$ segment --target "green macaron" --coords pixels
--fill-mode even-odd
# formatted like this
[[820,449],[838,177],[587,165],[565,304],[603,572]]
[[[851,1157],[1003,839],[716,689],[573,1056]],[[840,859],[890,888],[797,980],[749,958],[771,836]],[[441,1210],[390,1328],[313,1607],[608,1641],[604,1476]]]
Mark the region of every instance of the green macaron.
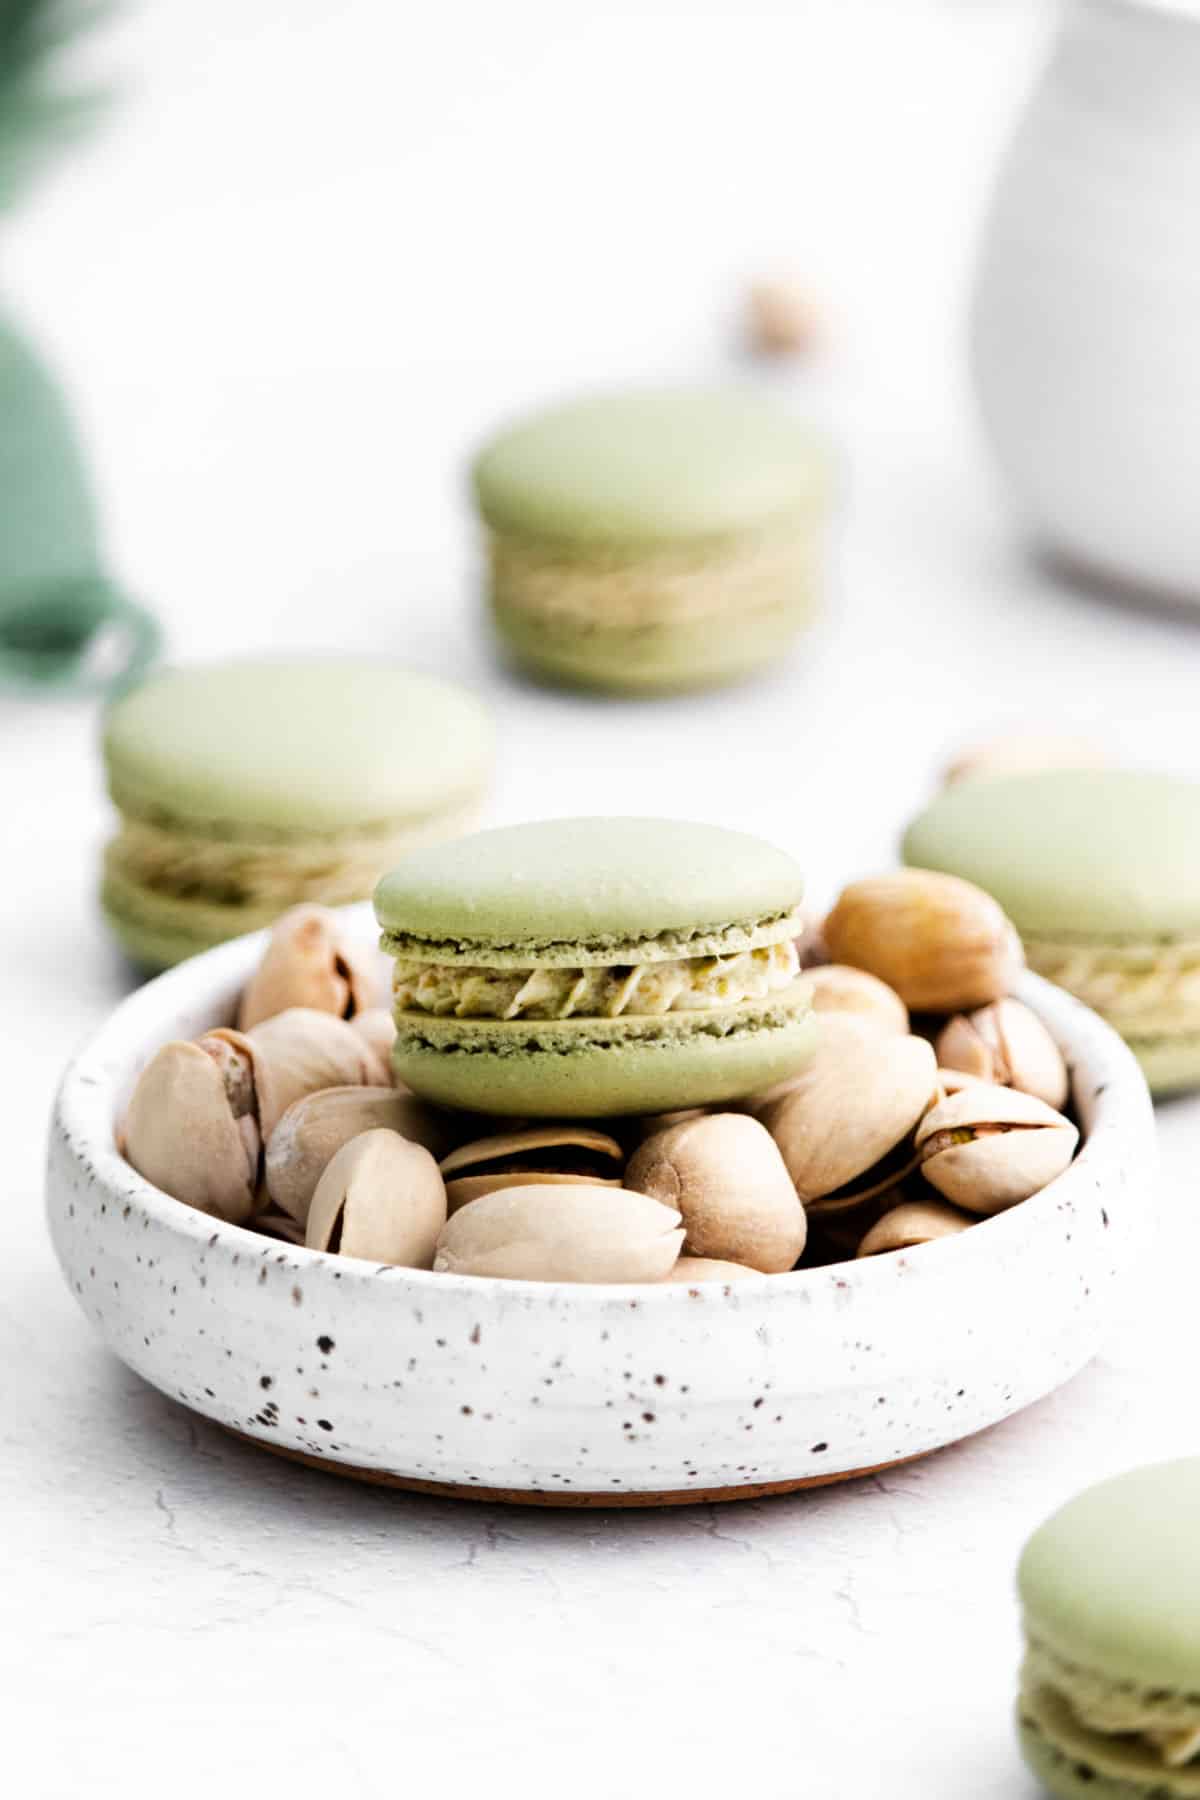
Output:
[[909,828],[902,843],[905,862],[962,876],[993,894],[1016,924],[1032,968],[1081,998],[1110,1022],[1134,1048],[1154,1092],[1166,1093],[1200,1085],[1200,783],[1145,771],[1074,768],[966,782],[949,787]]
[[374,899],[386,949],[395,959],[396,1071],[416,1093],[444,1104],[502,1115],[577,1117],[649,1113],[734,1099],[764,1089],[802,1067],[813,1033],[807,982],[800,976],[795,946],[803,877],[788,855],[738,831],[653,819],[579,818],[495,830],[413,853],[380,882]]
[[456,686],[382,661],[311,657],[238,661],[165,670],[126,695],[107,714],[102,741],[109,791],[122,819],[105,857],[101,905],[126,953],[144,967],[163,967],[230,937],[263,926],[291,905],[307,901],[333,905],[368,898],[381,873],[413,844],[451,834],[472,822],[489,772],[492,736],[486,713],[472,695]]
[[1027,1760],[1051,1793],[1069,1800],[1193,1800],[1200,1798],[1200,1458],[1135,1470],[1092,1488],[1068,1503],[1033,1535],[1021,1560],[1018,1582],[1027,1641],[1019,1712],[1022,1747]]
[[498,634],[519,662],[550,679],[598,688],[651,691],[698,687],[735,679],[783,655],[816,603],[818,537],[826,486],[823,458],[804,426],[747,390],[732,388],[616,391],[578,399],[521,420],[486,445],[473,464],[474,492],[488,535],[490,605]]

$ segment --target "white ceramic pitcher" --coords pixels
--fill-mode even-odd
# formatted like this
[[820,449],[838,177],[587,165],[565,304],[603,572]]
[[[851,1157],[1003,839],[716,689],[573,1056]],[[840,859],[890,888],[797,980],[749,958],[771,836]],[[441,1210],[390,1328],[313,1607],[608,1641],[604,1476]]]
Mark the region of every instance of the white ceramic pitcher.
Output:
[[1028,106],[1003,166],[985,231],[972,315],[972,362],[984,426],[1026,533],[1038,546],[1108,582],[1155,590],[1200,605],[1200,0],[1076,0],[1066,14],[1048,67]]

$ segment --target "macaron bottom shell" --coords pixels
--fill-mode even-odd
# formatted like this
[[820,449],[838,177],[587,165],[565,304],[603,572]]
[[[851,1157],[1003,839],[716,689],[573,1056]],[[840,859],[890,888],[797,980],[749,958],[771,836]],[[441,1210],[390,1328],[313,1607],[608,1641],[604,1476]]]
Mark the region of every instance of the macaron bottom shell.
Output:
[[584,620],[572,615],[550,620],[492,598],[492,616],[498,636],[517,663],[531,673],[560,684],[621,693],[680,692],[718,686],[741,680],[786,654],[816,612],[815,596],[810,589],[785,596],[762,610],[736,616],[638,626],[622,626]]
[[580,1118],[649,1114],[742,1099],[800,1071],[816,1046],[817,1025],[808,1012],[722,1032],[689,1024],[655,1037],[615,1038],[605,1043],[581,1038],[568,1048],[494,1047],[504,1040],[484,1029],[472,1034],[470,1042],[448,1040],[436,1045],[407,1030],[402,1016],[392,1060],[397,1074],[420,1097],[449,1107],[505,1116]]

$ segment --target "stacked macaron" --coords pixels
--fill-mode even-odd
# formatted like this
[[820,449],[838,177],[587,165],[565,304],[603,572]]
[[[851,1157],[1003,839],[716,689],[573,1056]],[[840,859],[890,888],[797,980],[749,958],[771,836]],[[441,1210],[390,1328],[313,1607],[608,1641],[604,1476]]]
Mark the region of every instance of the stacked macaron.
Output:
[[1068,1503],[1033,1535],[1018,1571],[1026,1640],[1019,1712],[1021,1744],[1026,1760],[1049,1792],[1065,1800],[1196,1800],[1200,1786],[1200,1459],[1191,1459],[1136,1470],[1091,1488]]
[[381,662],[314,658],[250,660],[167,670],[126,695],[109,711],[103,736],[109,791],[122,819],[105,853],[101,903],[109,923],[126,952],[143,967],[163,967],[228,938],[266,925],[291,905],[305,901],[335,904],[368,898],[381,873],[412,845],[463,828],[473,817],[490,768],[490,726],[481,705],[464,689]]
[[909,828],[902,844],[906,863],[962,876],[994,895],[1019,930],[1030,967],[1083,999],[1120,1032],[1138,1055],[1153,1091],[1164,1093],[1200,1085],[1200,783],[1149,772],[1114,769],[1063,768],[959,783],[945,790]]
[[386,950],[395,958],[395,1072],[420,1096],[443,1104],[497,1114],[579,1118],[648,1113],[733,1099],[763,1090],[799,1070],[811,1045],[810,994],[795,949],[803,877],[787,855],[741,832],[654,819],[582,817],[494,830],[411,854],[380,883],[374,900]]
[[738,678],[781,655],[807,621],[815,604],[818,525],[824,509],[825,467],[809,433],[792,418],[744,390],[615,391],[560,405],[517,423],[486,446],[474,464],[474,490],[487,531],[491,613],[500,636],[518,661],[548,678],[599,688],[661,690],[697,687]]

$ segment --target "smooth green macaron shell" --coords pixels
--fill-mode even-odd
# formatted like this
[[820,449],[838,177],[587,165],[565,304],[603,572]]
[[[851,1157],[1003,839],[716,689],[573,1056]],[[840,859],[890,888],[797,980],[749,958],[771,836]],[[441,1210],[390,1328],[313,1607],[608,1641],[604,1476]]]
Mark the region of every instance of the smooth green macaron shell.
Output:
[[471,819],[491,768],[491,729],[486,713],[470,692],[381,661],[315,657],[254,659],[165,670],[123,697],[106,715],[103,748],[109,791],[122,816],[122,830],[107,848],[102,898],[108,920],[134,960],[157,967],[266,922],[303,899],[335,904],[368,897],[380,873],[410,845],[459,829]]
[[745,390],[730,388],[621,390],[584,397],[525,418],[487,444],[473,466],[474,495],[490,534],[490,601],[498,631],[519,660],[553,678],[599,687],[666,690],[731,679],[781,654],[813,609],[815,524],[824,507],[825,466],[810,434],[794,418]]
[[[786,945],[796,933],[803,877],[789,856],[743,833],[674,821],[588,818],[545,822],[493,831],[413,853],[380,882],[374,899],[386,949],[404,964],[428,965],[452,984],[483,975],[511,982],[517,972],[558,972],[569,988],[571,971],[613,971],[617,981],[679,965],[720,975],[721,961]],[[506,1115],[585,1117],[658,1111],[728,1100],[765,1088],[803,1066],[813,1034],[806,983],[794,979],[780,990],[684,1010],[638,1012],[635,1003],[617,1016],[482,1017],[397,1007],[396,1070],[415,1091],[440,1103]]]
[[954,784],[911,824],[903,841],[903,859],[910,865],[946,871],[972,881],[995,896],[1021,933],[1030,966],[1076,994],[1108,1019],[1137,1053],[1153,1089],[1159,1094],[1200,1084],[1200,784],[1151,772],[1110,769],[1064,769]]
[[1026,1757],[1053,1793],[1073,1797],[1082,1793],[1135,1797],[1200,1797],[1200,1758],[1173,1768],[1142,1734],[1144,1730],[1190,1731],[1200,1720],[1200,1458],[1136,1470],[1096,1486],[1071,1501],[1033,1535],[1021,1560],[1018,1582],[1029,1649],[1021,1705],[1021,1736]]

